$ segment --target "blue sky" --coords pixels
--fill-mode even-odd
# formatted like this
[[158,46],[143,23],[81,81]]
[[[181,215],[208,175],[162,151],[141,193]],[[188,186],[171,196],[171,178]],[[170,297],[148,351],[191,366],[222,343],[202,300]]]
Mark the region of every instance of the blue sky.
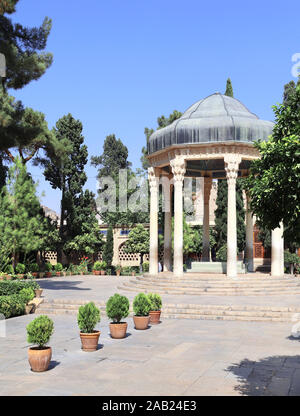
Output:
[[[262,119],[273,120],[272,105],[281,101],[283,85],[292,79],[292,55],[300,52],[299,12],[300,8],[299,0],[274,1],[268,0],[261,1],[213,0],[209,1],[193,0],[180,1],[176,0],[91,0],[87,2],[80,0],[20,0],[17,7],[17,13],[12,16],[13,20],[29,26],[39,25],[46,15],[53,19],[53,26],[47,47],[54,55],[54,64],[39,81],[33,82],[23,89],[11,92],[26,105],[45,113],[50,127],[62,116],[69,113],[83,122],[85,139],[90,155],[99,155],[102,151],[103,142],[106,136],[113,133],[122,140],[129,150],[129,159],[135,168],[140,166],[141,149],[145,142],[144,127],[155,127],[158,115],[168,115],[175,109],[183,111],[196,101],[217,91],[224,92],[227,77],[231,77],[235,96]],[[41,169],[29,166],[30,171],[39,182],[38,192],[46,191],[42,200],[45,205],[59,212],[60,194],[52,189],[43,179]],[[88,164],[87,170],[89,190],[96,191],[96,169]]]

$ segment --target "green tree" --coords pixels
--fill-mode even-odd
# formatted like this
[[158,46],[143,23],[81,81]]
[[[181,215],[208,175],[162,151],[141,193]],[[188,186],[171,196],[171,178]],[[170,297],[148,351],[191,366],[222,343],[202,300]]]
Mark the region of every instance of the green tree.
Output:
[[46,227],[45,219],[41,213],[41,208],[40,203],[36,195],[36,186],[31,178],[28,174],[25,167],[19,158],[15,158],[15,163],[10,167],[7,186],[3,188],[0,200],[0,235],[1,245],[6,246],[13,260],[14,267],[19,259],[20,253],[24,253],[24,263],[28,254],[33,251],[39,250],[45,237]]
[[40,161],[45,167],[44,173],[45,177],[54,189],[60,189],[62,193],[61,202],[61,210],[59,230],[60,238],[60,246],[58,247],[59,261],[61,262],[63,250],[69,255],[71,251],[75,250],[83,254],[93,254],[102,244],[102,238],[98,225],[96,207],[93,193],[81,190],[86,182],[87,178],[84,169],[88,159],[87,147],[83,144],[84,140],[82,133],[83,126],[79,120],[75,120],[70,113],[57,121],[54,131],[57,139],[62,145],[69,144],[66,151],[60,154],[54,153],[49,153],[47,157]]
[[145,228],[142,224],[138,224],[137,226],[130,231],[129,235],[124,247],[124,251],[127,253],[136,253],[140,254],[140,273],[142,270],[143,258],[145,254],[149,253],[149,243],[150,239],[149,230]]
[[231,80],[229,77],[227,80],[225,95],[233,98],[234,96],[233,89],[232,85]]
[[[216,241],[217,249],[218,250],[227,243],[227,212],[228,190],[227,180],[218,180],[218,186],[216,202],[217,208],[215,211],[215,237]],[[245,238],[246,234],[245,223],[245,213],[243,197],[243,186],[240,180],[237,178],[236,189],[236,199],[237,221],[237,244],[239,252],[243,251],[245,247]]]
[[[128,209],[124,211],[120,210],[120,202],[121,198],[126,200],[128,202],[133,193],[140,189],[139,185],[134,189],[130,189],[130,183],[138,178],[131,169],[131,164],[128,160],[128,149],[122,142],[120,139],[116,139],[115,135],[110,135],[105,138],[103,149],[103,153],[99,156],[93,156],[91,159],[92,165],[98,168],[98,173],[97,177],[100,181],[103,178],[109,177],[113,179],[116,189],[116,204],[115,211],[101,211],[100,216],[103,222],[109,225],[132,225],[134,224],[148,222],[149,213],[140,211],[136,212],[132,212]],[[127,182],[124,186],[120,188],[120,172],[121,170],[127,174]],[[100,197],[104,195],[103,193],[107,190],[107,185],[102,185],[98,191]],[[125,192],[127,196],[125,198]]]
[[29,83],[33,80],[38,80],[52,64],[53,58],[52,54],[44,52],[51,29],[52,23],[50,19],[46,17],[41,26],[29,28],[24,26],[19,23],[13,23],[11,19],[5,15],[15,13],[15,6],[19,0],[2,0],[0,4],[0,36],[1,40],[0,47],[0,53],[4,54],[6,58],[6,79],[2,81],[7,88],[20,89]]
[[300,78],[297,85],[290,83],[285,87],[284,94],[284,103],[273,107],[275,115],[275,124],[272,135],[268,141],[259,141],[254,144],[260,153],[261,158],[253,162],[251,166],[251,173],[246,183],[246,187],[251,195],[251,207],[258,220],[259,225],[270,230],[277,228],[282,221],[285,229],[284,234],[287,239],[294,242],[299,246],[300,242],[300,204],[299,200],[300,192]]
[[113,229],[111,225],[110,225],[107,231],[107,235],[105,244],[103,252],[103,260],[105,261],[109,268],[111,267],[113,258],[114,248]]

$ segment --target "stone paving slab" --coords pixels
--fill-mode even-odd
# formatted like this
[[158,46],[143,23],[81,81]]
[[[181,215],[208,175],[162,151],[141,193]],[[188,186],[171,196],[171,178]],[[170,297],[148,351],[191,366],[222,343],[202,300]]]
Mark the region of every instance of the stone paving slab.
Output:
[[26,325],[36,316],[29,315],[6,320],[7,336],[0,339],[0,395],[26,395],[30,396],[47,395],[180,395],[300,395],[300,341],[290,338],[291,323],[269,323],[167,320],[145,331],[136,331],[133,326],[132,318],[128,318],[128,336],[122,340],[114,340],[110,338],[107,318],[103,318],[99,326],[101,332],[99,349],[93,353],[86,353],[81,350],[76,316],[53,316],[55,331],[49,343],[54,351],[49,371],[42,373],[31,373],[27,359]]

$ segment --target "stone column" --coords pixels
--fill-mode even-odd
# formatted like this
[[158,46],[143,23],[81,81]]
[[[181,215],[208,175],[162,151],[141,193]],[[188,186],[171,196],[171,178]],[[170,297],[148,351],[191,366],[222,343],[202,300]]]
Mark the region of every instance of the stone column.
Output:
[[157,170],[151,166],[148,170],[148,177],[150,188],[150,240],[149,263],[149,273],[155,276],[158,272],[158,200],[159,182],[159,178]]
[[271,232],[272,243],[271,264],[271,276],[274,277],[282,277],[284,274],[284,248],[283,229],[283,225],[281,222],[280,227],[279,227],[275,229]]
[[206,177],[204,179],[204,205],[203,226],[203,242],[202,261],[209,262],[210,260],[210,254],[209,223],[209,202],[212,184],[212,178]]
[[183,275],[183,182],[186,169],[185,168],[185,159],[181,156],[177,156],[169,162],[171,166],[174,180],[174,259],[173,272],[174,276],[179,277]]
[[228,199],[227,222],[227,277],[237,277],[237,229],[236,206],[236,180],[238,175],[238,171],[239,165],[241,161],[241,156],[234,154],[227,154],[224,158],[228,187]]
[[246,258],[248,265],[248,271],[250,272],[254,272],[253,243],[253,216],[250,207],[250,197],[248,193],[246,193],[247,208],[246,209],[246,237],[245,258]]
[[171,271],[172,267],[171,261],[172,243],[172,209],[171,204],[172,186],[170,183],[170,178],[166,177],[163,184],[164,196],[164,211],[165,209],[164,216],[164,252],[163,271],[167,272]]

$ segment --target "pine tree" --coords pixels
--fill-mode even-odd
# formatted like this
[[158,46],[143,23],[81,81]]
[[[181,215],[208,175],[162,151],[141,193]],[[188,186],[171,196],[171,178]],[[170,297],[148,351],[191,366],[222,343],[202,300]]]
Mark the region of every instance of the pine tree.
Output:
[[7,184],[3,189],[0,201],[0,243],[6,247],[13,260],[14,267],[19,259],[20,253],[24,253],[24,263],[27,255],[31,252],[39,250],[45,236],[46,228],[45,219],[41,213],[41,208],[40,203],[36,195],[36,186],[26,170],[20,159],[16,158],[14,163],[9,170],[9,176]]
[[110,268],[113,260],[114,246],[113,234],[113,230],[112,226],[109,226],[107,233],[106,241],[103,252],[103,260],[105,261],[109,268]]
[[14,23],[4,14],[11,14],[15,12],[15,6],[19,0],[1,0],[0,5],[0,36],[1,40],[0,47],[0,53],[4,54],[6,58],[6,77],[4,84],[7,88],[20,89],[29,83],[33,80],[38,80],[52,64],[53,58],[52,54],[44,52],[51,29],[52,23],[50,19],[46,17],[41,26],[31,28],[25,27],[18,23]]

